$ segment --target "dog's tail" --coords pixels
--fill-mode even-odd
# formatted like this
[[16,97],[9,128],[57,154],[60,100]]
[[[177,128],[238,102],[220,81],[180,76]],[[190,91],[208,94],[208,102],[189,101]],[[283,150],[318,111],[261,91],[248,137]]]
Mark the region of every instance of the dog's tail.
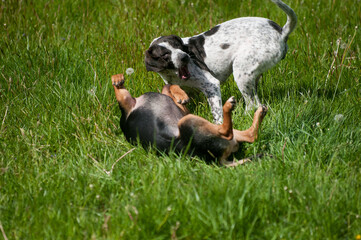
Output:
[[293,10],[293,9],[280,0],[270,0],[273,2],[287,14],[287,21],[285,25],[283,26],[282,31],[282,38],[286,41],[291,32],[295,29],[297,22],[297,16]]

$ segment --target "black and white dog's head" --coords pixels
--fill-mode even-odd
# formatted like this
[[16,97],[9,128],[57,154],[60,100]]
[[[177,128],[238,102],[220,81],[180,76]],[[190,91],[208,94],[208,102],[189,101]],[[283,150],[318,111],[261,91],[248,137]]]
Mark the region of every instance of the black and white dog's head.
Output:
[[156,39],[152,42],[150,47],[145,53],[145,63],[147,71],[161,72],[165,70],[174,70],[177,74],[180,79],[185,80],[190,79],[190,73],[188,69],[188,65],[190,61],[190,57],[188,47],[189,46],[185,45],[180,37],[173,35],[168,36],[164,36]]

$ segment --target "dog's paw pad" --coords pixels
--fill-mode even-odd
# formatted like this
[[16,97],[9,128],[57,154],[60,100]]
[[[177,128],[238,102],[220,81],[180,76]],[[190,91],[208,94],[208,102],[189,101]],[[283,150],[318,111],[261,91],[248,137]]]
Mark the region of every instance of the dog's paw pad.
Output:
[[236,103],[236,98],[233,96],[231,96],[227,101],[229,102]]
[[258,110],[262,117],[264,117],[267,113],[268,109],[266,105],[263,105],[259,107]]
[[231,110],[233,110],[235,108],[236,102],[236,98],[233,96],[231,97],[227,100],[226,104],[229,104]]
[[177,103],[184,105],[188,103],[189,101],[189,97],[185,94],[173,94],[173,96],[175,99]]
[[112,83],[112,85],[117,88],[119,88],[123,87],[125,82],[124,75],[122,74],[116,74],[118,75],[114,75],[111,77]]
[[187,99],[183,99],[181,102],[182,105],[184,105],[188,103],[189,102],[189,98],[185,98]]

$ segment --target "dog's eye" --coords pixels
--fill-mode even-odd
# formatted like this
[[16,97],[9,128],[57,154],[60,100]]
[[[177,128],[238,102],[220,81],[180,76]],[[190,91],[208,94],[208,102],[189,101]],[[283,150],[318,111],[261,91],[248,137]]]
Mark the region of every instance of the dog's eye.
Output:
[[170,54],[168,53],[164,53],[163,55],[162,53],[162,58],[166,59],[170,57]]
[[178,49],[182,46],[178,43],[173,43],[173,47],[175,48],[179,48]]

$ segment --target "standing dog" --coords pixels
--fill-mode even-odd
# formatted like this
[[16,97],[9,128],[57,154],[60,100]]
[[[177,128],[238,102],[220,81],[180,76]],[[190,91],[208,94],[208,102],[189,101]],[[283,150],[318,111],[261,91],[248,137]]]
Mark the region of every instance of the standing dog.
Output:
[[183,38],[173,35],[160,37],[154,40],[145,54],[145,64],[147,70],[159,73],[165,82],[198,89],[204,93],[210,105],[213,116],[216,123],[222,123],[222,106],[220,84],[226,81],[232,72],[238,87],[244,97],[247,111],[261,105],[260,101],[257,95],[257,82],[262,73],[269,69],[285,57],[287,50],[287,41],[288,37],[295,27],[297,22],[297,17],[294,11],[280,0],[271,0],[287,14],[287,22],[282,28],[274,22],[265,18],[251,17],[238,18],[228,21],[216,26],[210,30],[195,36]]
[[124,86],[124,77],[122,74],[112,75],[112,82],[117,100],[122,113],[120,121],[120,126],[126,138],[130,142],[135,142],[139,139],[140,143],[144,146],[154,145],[159,151],[168,151],[172,149],[178,152],[186,152],[197,155],[208,161],[219,160],[222,165],[234,166],[244,163],[241,161],[236,162],[226,161],[232,152],[238,151],[239,143],[246,142],[252,143],[257,139],[259,127],[267,111],[265,106],[260,106],[255,113],[252,125],[248,130],[240,131],[232,128],[231,112],[235,105],[235,100],[232,96],[223,107],[224,121],[222,125],[215,125],[200,117],[188,113],[184,103],[188,98],[187,94],[177,85],[165,85],[161,93],[148,92],[134,99]]

